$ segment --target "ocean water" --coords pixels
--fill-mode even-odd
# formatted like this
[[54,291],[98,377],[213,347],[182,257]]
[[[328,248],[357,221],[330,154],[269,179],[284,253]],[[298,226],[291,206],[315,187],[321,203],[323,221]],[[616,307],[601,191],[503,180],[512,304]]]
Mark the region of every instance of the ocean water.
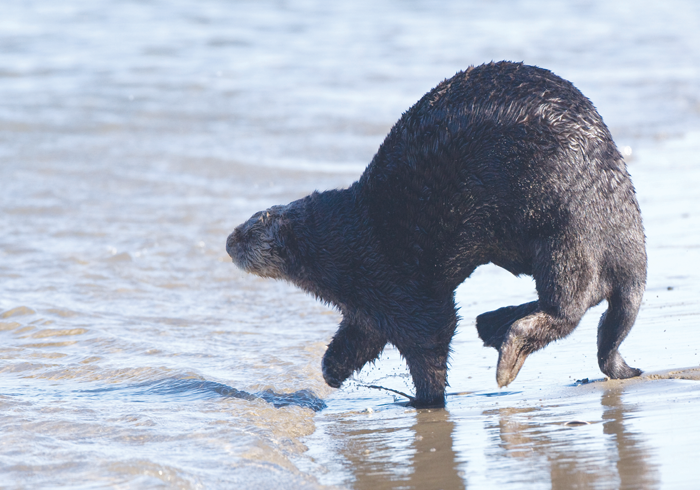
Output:
[[480,346],[473,319],[484,311],[535,299],[534,283],[491,266],[482,267],[456,291],[462,318],[454,344],[447,409],[415,411],[398,394],[365,387],[372,384],[410,393],[413,388],[404,363],[392,347],[338,391],[324,385],[319,363],[340,315],[286,284],[245,275],[233,266],[223,247],[229,232],[256,211],[324,189],[348,186],[359,177],[393,123],[432,86],[470,65],[506,58],[544,67],[573,82],[595,103],[627,159],[645,220],[649,257],[648,288],[637,323],[621,349],[630,363],[649,372],[698,367],[700,304],[700,7],[693,1],[644,2],[556,1],[431,2],[205,1],[3,0],[0,23],[0,487],[7,488],[532,488],[694,488],[698,456],[700,386],[688,370],[632,383],[584,382],[602,379],[595,358],[595,328],[604,306],[593,308],[572,336],[530,357],[515,383],[500,391],[495,382],[496,351]]

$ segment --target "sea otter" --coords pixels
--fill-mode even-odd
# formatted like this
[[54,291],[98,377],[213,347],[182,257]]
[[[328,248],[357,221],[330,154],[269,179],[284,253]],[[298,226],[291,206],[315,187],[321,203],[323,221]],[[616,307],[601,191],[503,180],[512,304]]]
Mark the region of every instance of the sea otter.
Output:
[[645,239],[639,207],[626,165],[602,119],[590,101],[569,82],[544,69],[513,62],[497,62],[469,68],[433,88],[398,120],[359,180],[346,189],[315,192],[305,198],[257,213],[231,233],[225,246],[234,263],[247,272],[289,281],[340,310],[343,319],[323,358],[323,375],[329,386],[338,387],[354,372],[376,359],[388,342],[396,346],[408,364],[415,386],[415,407],[444,407],[448,355],[457,320],[453,291],[481,264],[493,263],[516,275],[525,274],[534,277],[539,300],[478,315],[477,330],[485,345],[498,349],[497,384],[502,387],[513,381],[529,354],[571,333],[587,310],[605,299],[609,305],[598,326],[598,364],[609,378],[630,378],[642,372],[628,366],[617,350],[634,324],[646,283]]

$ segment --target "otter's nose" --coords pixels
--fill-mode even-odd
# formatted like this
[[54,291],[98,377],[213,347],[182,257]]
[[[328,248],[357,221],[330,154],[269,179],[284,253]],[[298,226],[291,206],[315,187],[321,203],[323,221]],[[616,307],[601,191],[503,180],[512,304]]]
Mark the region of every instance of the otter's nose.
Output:
[[237,243],[241,240],[242,233],[239,226],[228,236],[226,243],[226,250],[229,256],[234,260],[236,256]]

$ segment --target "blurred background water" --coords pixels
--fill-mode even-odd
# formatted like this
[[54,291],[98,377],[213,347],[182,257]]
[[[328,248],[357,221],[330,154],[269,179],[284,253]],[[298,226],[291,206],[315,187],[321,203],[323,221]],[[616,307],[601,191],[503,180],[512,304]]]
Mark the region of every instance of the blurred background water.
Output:
[[[453,396],[444,412],[417,411],[405,408],[389,394],[360,386],[373,383],[405,391],[412,389],[405,367],[393,348],[341,390],[330,390],[321,379],[320,358],[339,321],[338,315],[288,285],[244,275],[233,267],[223,248],[227,233],[257,210],[327,188],[347,186],[359,177],[393,123],[432,86],[470,65],[506,59],[542,66],[573,82],[596,105],[627,158],[645,218],[649,247],[649,287],[639,319],[623,350],[631,364],[649,370],[697,365],[700,221],[697,193],[700,186],[700,5],[693,1],[384,1],[207,1],[4,0],[0,11],[0,485],[9,488],[171,487],[176,488],[454,488],[508,485],[512,488],[692,488],[700,427],[692,409],[700,401],[695,381],[665,380],[647,385],[582,392],[573,380],[600,377],[595,360],[595,328],[602,306],[587,316],[573,336],[532,357],[508,391],[495,391],[495,350],[482,348],[472,323],[477,313],[534,299],[533,283],[486,266],[457,291],[462,317],[450,374]],[[579,428],[561,425],[574,418],[592,422]]]

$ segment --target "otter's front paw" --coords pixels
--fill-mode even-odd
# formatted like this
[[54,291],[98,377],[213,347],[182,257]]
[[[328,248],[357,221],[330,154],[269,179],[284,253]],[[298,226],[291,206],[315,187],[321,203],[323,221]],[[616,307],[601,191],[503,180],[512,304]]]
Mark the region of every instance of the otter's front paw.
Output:
[[339,388],[346,379],[352,374],[353,370],[343,365],[327,353],[324,357],[322,363],[322,370],[324,379],[328,385],[334,388]]

